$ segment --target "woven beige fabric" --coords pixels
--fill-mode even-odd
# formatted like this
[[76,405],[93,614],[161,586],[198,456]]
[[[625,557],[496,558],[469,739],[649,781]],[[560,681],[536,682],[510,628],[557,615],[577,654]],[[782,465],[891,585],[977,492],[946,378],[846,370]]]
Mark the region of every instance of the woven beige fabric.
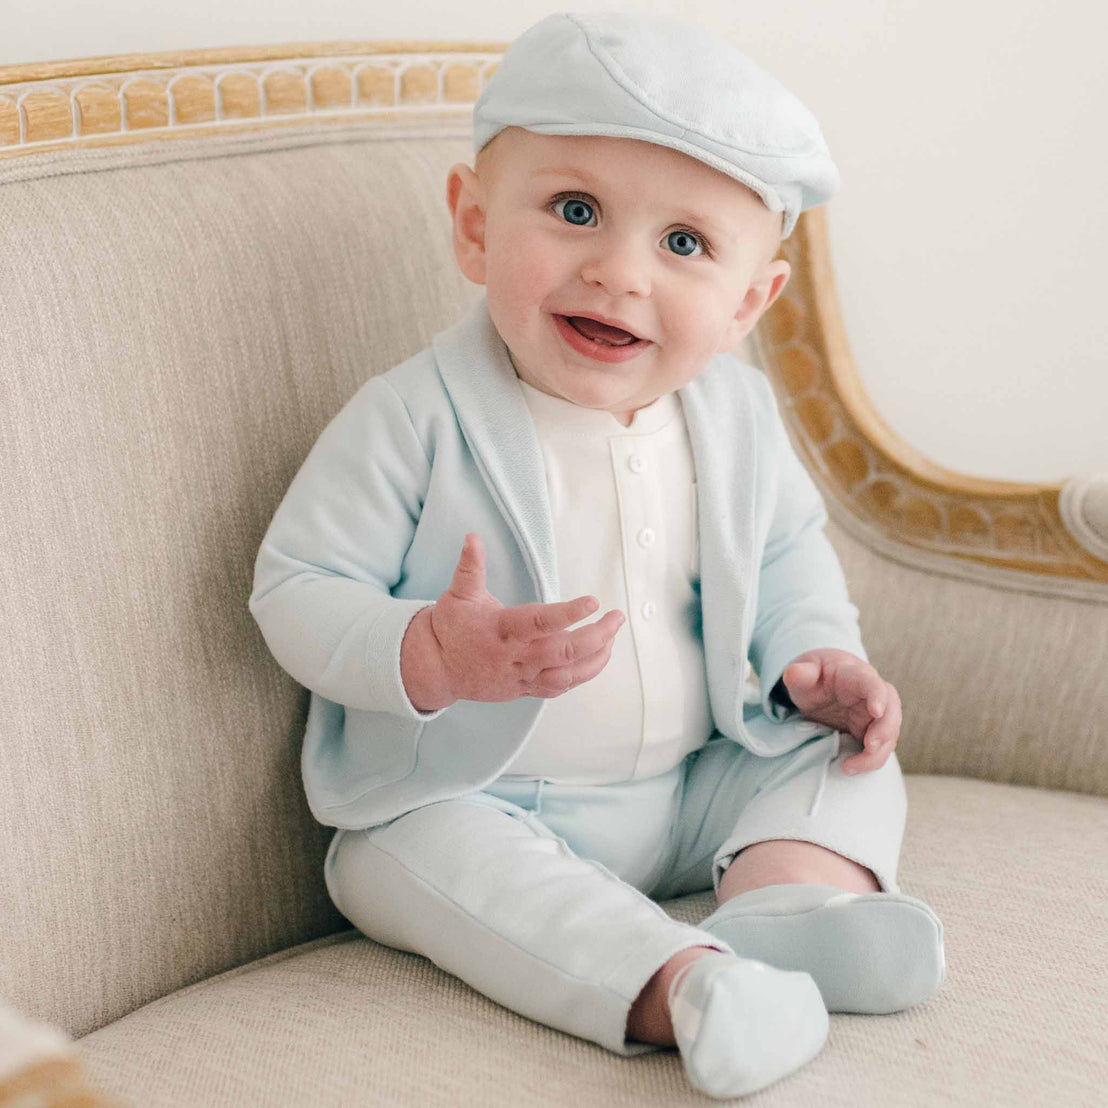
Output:
[[340,921],[325,894],[320,865],[329,832],[312,821],[302,795],[298,762],[308,696],[272,660],[247,607],[256,553],[276,505],[320,429],[367,377],[421,349],[473,296],[452,261],[443,183],[448,166],[468,155],[463,139],[320,142],[317,133],[305,147],[289,146],[288,135],[265,142],[159,144],[160,161],[143,148],[46,159],[52,176],[28,177],[31,165],[0,167],[0,271],[4,276],[0,382],[0,612],[0,717],[5,723],[0,752],[0,888],[20,891],[0,913],[0,981],[7,1000],[26,1013],[80,1034],[194,980],[336,928]]
[[[755,1108],[797,1105],[996,1108],[1100,1105],[1108,1079],[1108,1021],[1095,1015],[1108,996],[1108,863],[1101,845],[1108,840],[1108,800],[951,778],[908,776],[910,812],[900,879],[905,891],[927,898],[945,921],[948,981],[929,1003],[892,1016],[833,1016],[830,1041],[815,1061],[774,1087],[741,1101]],[[493,1003],[416,955],[396,952],[348,932],[202,984],[149,1006],[77,1042],[92,1076],[146,1108],[238,1108],[352,1108],[356,1106],[443,1106],[685,1106],[708,1103],[687,1085],[675,1051],[629,1059],[527,1020]],[[711,911],[711,893],[669,902],[670,913],[694,923]]]
[[831,521],[826,530],[841,558],[871,661],[901,695],[905,715],[897,755],[907,772],[951,774],[1108,796],[1108,588],[1101,602],[1046,596],[923,572],[873,552]]

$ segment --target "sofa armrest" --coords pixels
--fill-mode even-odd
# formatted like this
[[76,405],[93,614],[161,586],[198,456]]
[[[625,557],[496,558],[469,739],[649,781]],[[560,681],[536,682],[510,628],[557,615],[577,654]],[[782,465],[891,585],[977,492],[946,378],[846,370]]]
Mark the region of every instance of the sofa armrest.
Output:
[[955,775],[1108,796],[1108,686],[1103,677],[1108,650],[1108,605],[1098,598],[1065,595],[984,570],[979,576],[949,572],[949,560],[928,561],[891,544],[880,548],[846,511],[832,502],[828,534],[840,557],[871,662],[898,689],[905,711],[898,756],[906,772]]
[[795,276],[751,337],[752,358],[772,380],[792,443],[823,493],[831,521],[828,531],[844,565],[870,660],[899,690],[906,712],[898,754],[906,770],[945,773],[1108,795],[1108,684],[1102,679],[1108,652],[1108,475],[1083,476],[1064,482],[1039,484],[980,479],[940,467],[898,436],[881,418],[869,400],[852,360],[835,289],[824,207],[805,212],[783,249]]

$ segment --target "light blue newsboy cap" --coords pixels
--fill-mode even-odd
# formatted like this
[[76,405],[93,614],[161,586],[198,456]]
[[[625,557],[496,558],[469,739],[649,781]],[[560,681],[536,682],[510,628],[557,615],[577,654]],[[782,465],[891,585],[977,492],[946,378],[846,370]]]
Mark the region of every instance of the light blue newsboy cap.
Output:
[[475,154],[508,125],[543,134],[628,137],[663,145],[690,155],[750,187],[773,212],[785,212],[781,236],[790,236],[800,212],[829,200],[839,186],[839,176],[815,117],[791,92],[729,43],[686,21],[631,12],[555,13],[536,23],[513,41],[474,106],[473,121]]

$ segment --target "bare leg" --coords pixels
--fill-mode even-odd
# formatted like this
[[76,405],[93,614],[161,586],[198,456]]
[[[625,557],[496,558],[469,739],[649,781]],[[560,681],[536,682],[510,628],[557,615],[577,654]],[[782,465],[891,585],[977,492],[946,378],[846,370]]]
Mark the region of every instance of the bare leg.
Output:
[[703,956],[723,953],[713,948],[699,946],[687,948],[676,953],[653,975],[634,1002],[628,1016],[627,1027],[627,1038],[663,1046],[675,1046],[675,1039],[667,1000],[670,983],[681,968]]
[[772,885],[802,883],[837,887],[847,891],[861,894],[880,891],[879,882],[869,869],[822,846],[804,841],[777,839],[752,844],[736,855],[721,879],[718,899],[720,904],[747,891]]

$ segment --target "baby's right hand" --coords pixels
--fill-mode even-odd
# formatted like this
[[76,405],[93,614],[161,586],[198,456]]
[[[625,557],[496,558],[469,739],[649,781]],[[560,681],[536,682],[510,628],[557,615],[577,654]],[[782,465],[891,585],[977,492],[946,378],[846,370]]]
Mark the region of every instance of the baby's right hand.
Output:
[[[588,595],[564,602],[527,604],[506,608],[487,591],[484,547],[477,533],[468,533],[449,588],[434,605],[420,611],[412,621],[413,641],[402,644],[401,673],[413,704],[421,710],[435,710],[462,699],[490,702],[508,701],[523,696],[553,698],[596,676],[609,660],[613,638],[624,621],[623,613],[613,609],[600,619],[569,632],[565,629],[597,610],[597,599]],[[409,684],[405,661],[415,680]]]

